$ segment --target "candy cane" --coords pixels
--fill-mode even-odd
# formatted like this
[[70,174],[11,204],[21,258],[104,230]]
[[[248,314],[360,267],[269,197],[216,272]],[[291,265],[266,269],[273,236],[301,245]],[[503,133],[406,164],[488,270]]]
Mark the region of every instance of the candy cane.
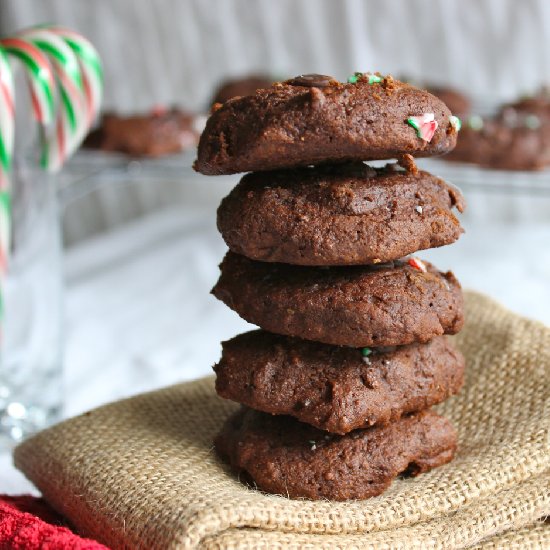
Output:
[[9,60],[5,51],[0,46],[0,316],[2,315],[5,278],[7,267],[7,261],[11,237],[11,204],[9,175],[13,154],[14,134],[15,114],[13,77]]
[[37,119],[41,125],[46,126],[52,122],[55,112],[55,83],[52,71],[47,58],[38,48],[25,39],[17,37],[0,39],[0,45],[10,54],[18,58],[26,69],[30,85],[34,112]]
[[74,52],[78,59],[82,73],[88,116],[88,124],[91,125],[98,113],[102,98],[103,84],[103,71],[100,57],[97,51],[94,47],[87,39],[71,30],[61,27],[48,27],[49,31],[63,38],[68,45]]
[[24,31],[19,35],[29,41],[43,52],[51,61],[57,85],[59,103],[56,114],[56,123],[55,132],[44,150],[43,164],[48,170],[55,171],[59,169],[80,144],[88,128],[88,124],[82,77],[78,60],[72,49],[67,45],[63,39],[51,32],[46,28],[40,27]]
[[[7,266],[7,259],[11,235],[10,226],[10,188],[9,175],[13,153],[15,116],[14,107],[14,87],[11,67],[7,55],[4,50],[0,47],[0,277],[3,281]],[[0,313],[2,305],[0,301]],[[2,294],[0,290],[0,299]]]
[[9,191],[5,190],[0,191],[0,277],[3,277],[6,271],[8,258],[11,232],[10,226],[11,214],[11,199]]
[[0,191],[5,191],[9,188],[8,176],[11,166],[11,160],[13,153],[15,113],[14,98],[14,86],[11,68],[6,52],[0,46]]
[[[84,37],[66,28],[41,26],[24,31],[13,37],[0,39],[0,316],[2,312],[5,277],[9,256],[11,225],[11,193],[9,177],[13,153],[15,116],[14,85],[8,54],[22,61],[30,88],[33,112],[39,124],[42,143],[42,166],[50,170],[58,170],[67,158],[79,145],[99,110],[102,96],[103,78],[101,62],[96,50]],[[55,132],[48,132],[55,118]]]
[[0,40],[0,122],[0,275],[0,309],[2,304],[4,280],[7,268],[11,238],[11,193],[9,175],[13,152],[15,113],[15,101],[13,77],[10,65],[6,53],[14,56],[20,60],[25,68],[30,86],[33,109],[35,116],[40,123],[40,130],[43,137],[46,126],[51,123],[54,113],[54,80],[48,60],[36,47],[23,39],[15,37]]

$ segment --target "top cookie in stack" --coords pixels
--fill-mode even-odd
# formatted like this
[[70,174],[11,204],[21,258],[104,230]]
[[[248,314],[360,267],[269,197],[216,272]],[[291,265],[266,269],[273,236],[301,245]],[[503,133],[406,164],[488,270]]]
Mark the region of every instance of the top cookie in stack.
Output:
[[[452,208],[463,209],[461,193],[433,175],[417,170],[412,157],[444,154],[454,147],[460,123],[441,101],[427,92],[378,74],[356,73],[345,84],[325,75],[303,75],[247,97],[231,99],[212,114],[201,137],[195,169],[205,174],[228,174],[251,170],[220,205],[217,224],[230,250],[221,265],[221,276],[212,293],[247,320],[263,328],[225,342],[222,359],[215,368],[217,393],[246,406],[226,422],[215,447],[238,470],[244,471],[260,489],[293,497],[344,499],[365,498],[381,493],[399,473],[417,474],[452,460],[456,446],[456,433],[449,422],[428,409],[461,389],[464,369],[464,359],[442,335],[457,333],[463,323],[461,286],[450,272],[444,273],[416,258],[402,258],[419,250],[453,243],[463,232]],[[361,161],[397,158],[399,163],[374,169]]]
[[351,76],[352,83],[340,83],[331,77],[320,75],[306,75],[275,85],[271,88],[257,91],[255,95],[232,99],[221,106],[209,119],[200,141],[195,169],[206,175],[232,174],[242,172],[274,170],[355,160],[360,161],[397,158],[406,153],[418,158],[444,154],[455,148],[457,135],[457,120],[442,101],[427,92],[393,79],[365,73]]

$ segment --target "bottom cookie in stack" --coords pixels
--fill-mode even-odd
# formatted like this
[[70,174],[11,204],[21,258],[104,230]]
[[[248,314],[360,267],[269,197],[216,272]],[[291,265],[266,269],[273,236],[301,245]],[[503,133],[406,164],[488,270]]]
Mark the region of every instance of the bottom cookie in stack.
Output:
[[343,500],[368,498],[381,494],[398,474],[416,475],[452,461],[456,448],[456,432],[448,420],[429,410],[404,416],[390,424],[352,431],[345,435],[331,434],[287,416],[274,416],[244,407],[227,420],[215,443],[217,451],[228,460],[234,469],[245,474],[254,485],[267,492],[297,498]]

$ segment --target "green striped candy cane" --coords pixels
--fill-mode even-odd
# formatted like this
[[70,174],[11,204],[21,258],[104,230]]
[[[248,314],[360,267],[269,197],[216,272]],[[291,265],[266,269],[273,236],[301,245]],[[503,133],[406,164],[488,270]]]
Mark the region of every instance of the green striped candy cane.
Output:
[[42,165],[50,171],[55,171],[61,168],[68,157],[78,148],[88,129],[83,80],[78,60],[72,49],[62,38],[51,32],[45,27],[38,27],[21,32],[20,36],[34,45],[50,60],[57,84],[58,100],[55,129],[43,150]]

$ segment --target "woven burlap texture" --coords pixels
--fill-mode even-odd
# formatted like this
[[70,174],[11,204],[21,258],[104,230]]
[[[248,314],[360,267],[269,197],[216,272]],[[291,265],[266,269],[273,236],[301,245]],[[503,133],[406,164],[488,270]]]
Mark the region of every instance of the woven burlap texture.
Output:
[[550,328],[511,313],[481,294],[467,292],[467,324],[455,341],[467,358],[467,380],[462,392],[437,408],[458,427],[459,448],[455,461],[415,479],[397,479],[386,493],[370,500],[340,503],[300,501],[261,493],[244,487],[217,458],[212,448],[212,439],[235,404],[220,399],[214,394],[212,377],[116,402],[50,428],[23,443],[15,450],[15,464],[80,531],[114,548],[435,548],[499,548],[499,539],[515,543],[523,538],[533,549],[548,542],[548,530],[536,520],[550,513]]

